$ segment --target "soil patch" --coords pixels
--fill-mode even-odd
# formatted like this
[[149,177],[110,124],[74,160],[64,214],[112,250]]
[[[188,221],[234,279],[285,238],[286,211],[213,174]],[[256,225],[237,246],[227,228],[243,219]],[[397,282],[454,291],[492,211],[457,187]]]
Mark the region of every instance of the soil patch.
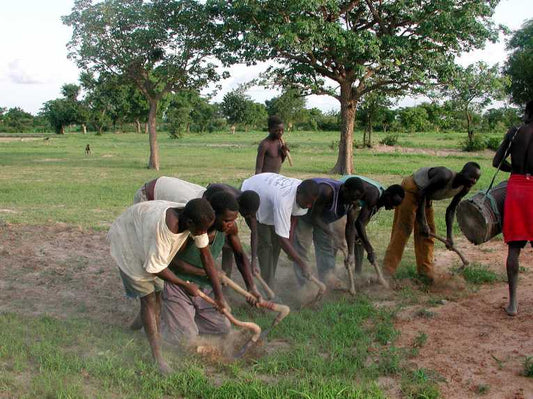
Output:
[[[533,356],[533,270],[527,269],[533,260],[533,251],[527,247],[521,255],[521,264],[527,268],[519,277],[519,315],[511,319],[501,310],[507,300],[507,284],[503,282],[484,286],[476,292],[463,291],[459,297],[428,308],[426,313],[420,313],[420,306],[404,309],[396,324],[401,333],[398,346],[412,347],[416,337],[423,333],[427,335],[427,340],[411,360],[416,367],[434,370],[442,376],[441,390],[443,398],[476,398],[481,387],[489,390],[483,397],[494,398],[533,398],[533,379],[521,376],[525,356]],[[138,302],[126,299],[116,267],[109,254],[109,246],[105,238],[107,232],[87,230],[63,224],[44,226],[11,225],[5,223],[0,225],[0,312],[14,312],[35,316],[46,314],[61,318],[81,317],[125,327],[138,311]],[[494,241],[476,248],[463,240],[457,240],[457,245],[473,263],[481,263],[500,273],[504,273],[506,246],[502,241]],[[368,293],[378,306],[396,306],[395,292],[384,290],[373,283],[368,287],[370,276],[360,279],[358,289]],[[456,254],[446,251],[439,251],[436,256],[439,269],[460,265]],[[280,287],[294,280],[292,266],[287,262],[282,262],[280,270]],[[278,347],[286,348],[287,342],[279,341],[255,349],[258,355]],[[330,301],[347,293],[330,290],[327,295]],[[296,297],[282,298],[296,312]],[[305,292],[302,296],[314,295],[317,287],[311,287],[311,293]],[[399,390],[390,388],[389,394],[395,398]],[[346,273],[339,268],[339,279]],[[403,285],[413,284],[404,280]]]

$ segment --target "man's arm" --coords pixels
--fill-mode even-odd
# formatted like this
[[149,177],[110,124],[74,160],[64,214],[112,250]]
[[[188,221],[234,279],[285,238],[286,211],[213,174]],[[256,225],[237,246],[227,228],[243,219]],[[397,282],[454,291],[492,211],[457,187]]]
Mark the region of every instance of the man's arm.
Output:
[[259,174],[262,173],[264,163],[264,159],[265,155],[267,149],[265,143],[262,141],[259,145],[256,159],[255,174]]
[[500,145],[493,159],[493,167],[498,167],[502,162],[500,169],[506,172],[511,172],[512,168],[510,162],[505,159],[508,157],[507,150],[512,139],[517,129],[513,127],[507,133],[504,137],[503,141]]
[[280,242],[280,246],[290,259],[294,261],[300,268],[304,277],[309,279],[310,274],[310,270],[306,262],[299,256],[290,239],[278,236]]
[[366,227],[372,215],[372,208],[366,205],[361,208],[358,217],[355,222],[355,228],[357,232],[358,237],[362,242],[363,247],[367,253],[367,258],[372,265],[375,261],[375,254],[372,246],[367,236]]
[[325,184],[319,184],[319,194],[314,203],[310,211],[312,224],[327,233],[330,238],[334,239],[333,234],[329,225],[325,223],[322,217],[326,209],[331,202],[332,201],[333,191],[331,187]]
[[191,275],[202,277],[207,275],[204,269],[193,266],[186,262],[176,257],[174,257],[169,266],[171,270],[180,272]]
[[[233,251],[235,260],[238,268],[242,276],[248,291],[259,301],[261,300],[261,296],[257,290],[252,276],[250,265],[248,259],[243,250],[238,234],[238,229],[236,224],[234,224],[230,231],[226,234],[226,239],[232,250]],[[250,304],[255,305],[255,302]]]
[[461,200],[470,190],[468,189],[464,189],[455,196],[454,196],[450,204],[446,210],[446,217],[447,238],[447,242],[446,247],[450,250],[454,243],[453,240],[453,222],[455,215],[455,213],[457,206]]
[[178,277],[167,267],[155,275],[168,282],[181,286],[188,291],[191,296],[197,296],[199,289],[196,284],[185,281]]
[[257,267],[257,241],[258,243],[257,234],[257,220],[255,214],[254,216],[245,218],[245,220],[250,230],[250,235],[251,257],[251,269],[254,273],[259,271]]
[[212,285],[215,297],[219,310],[222,310],[225,306],[220,282],[216,268],[215,268],[213,259],[210,251],[208,246],[202,248],[198,248],[200,255],[201,261],[207,275]]

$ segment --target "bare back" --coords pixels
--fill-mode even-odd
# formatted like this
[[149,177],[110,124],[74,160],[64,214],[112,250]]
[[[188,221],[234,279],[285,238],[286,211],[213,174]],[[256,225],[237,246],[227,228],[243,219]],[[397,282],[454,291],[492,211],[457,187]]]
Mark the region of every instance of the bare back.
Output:
[[[522,126],[512,142],[510,151],[511,163],[511,172],[517,174],[533,174],[533,123],[531,123]],[[513,131],[508,133],[507,136],[511,140],[514,133],[514,128]]]

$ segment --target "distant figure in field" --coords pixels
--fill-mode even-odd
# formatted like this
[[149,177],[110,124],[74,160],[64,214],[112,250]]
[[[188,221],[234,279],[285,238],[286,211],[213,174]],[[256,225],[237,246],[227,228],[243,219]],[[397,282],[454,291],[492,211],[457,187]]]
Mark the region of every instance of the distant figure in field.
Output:
[[[503,233],[504,239],[508,246],[508,252],[506,265],[509,289],[509,303],[505,309],[508,315],[515,316],[518,309],[516,293],[519,267],[519,257],[521,250],[528,241],[533,244],[533,116],[533,101],[529,101],[526,106],[524,124],[519,128],[513,127],[506,134],[493,159],[493,167],[500,167],[501,171],[512,172],[507,187],[504,208]],[[509,163],[506,159],[510,154],[511,162]]]
[[200,253],[201,262],[212,285],[218,309],[222,311],[225,306],[219,279],[209,247],[208,229],[215,221],[215,212],[206,199],[194,199],[185,204],[162,201],[151,201],[135,204],[122,213],[114,222],[110,229],[107,237],[110,244],[111,254],[118,266],[127,297],[140,299],[140,313],[130,328],[140,328],[139,319],[148,338],[154,359],[162,373],[166,374],[171,371],[161,355],[160,344],[160,328],[161,294],[164,287],[164,281],[181,286],[191,296],[198,296],[198,285],[183,280],[175,275],[168,267],[176,254],[186,243],[190,236]]
[[256,161],[255,174],[266,173],[264,172],[276,173],[280,173],[281,166],[287,156],[289,149],[282,139],[284,131],[284,125],[282,120],[276,116],[270,116],[268,119],[268,127],[269,135],[259,143]]
[[432,201],[453,198],[446,211],[447,242],[446,246],[449,250],[453,245],[453,222],[456,208],[460,201],[476,183],[481,175],[480,166],[474,162],[467,162],[460,172],[455,172],[445,167],[423,167],[404,179],[401,184],[405,193],[405,198],[395,210],[390,242],[387,248],[383,264],[384,271],[390,275],[394,274],[401,260],[406,245],[410,235],[414,231],[414,242],[416,262],[418,274],[433,282],[437,276],[434,272],[433,260],[434,240],[430,235],[436,233]]
[[85,154],[87,155],[91,155],[91,151],[90,144],[87,144],[85,148]]

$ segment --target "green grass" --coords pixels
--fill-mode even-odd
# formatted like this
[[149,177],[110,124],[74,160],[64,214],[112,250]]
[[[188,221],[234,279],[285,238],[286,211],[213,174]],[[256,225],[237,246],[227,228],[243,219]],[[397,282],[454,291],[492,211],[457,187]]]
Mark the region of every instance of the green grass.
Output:
[[[190,354],[166,349],[165,355],[176,372],[167,378],[160,377],[153,366],[148,345],[144,336],[112,325],[85,319],[59,319],[0,313],[0,396],[29,398],[38,397],[76,398],[85,397],[157,398],[162,397],[213,398],[383,398],[388,395],[376,384],[379,376],[392,376],[400,381],[403,395],[410,398],[435,398],[439,396],[437,384],[440,380],[433,372],[408,366],[409,352],[394,346],[399,332],[394,327],[395,309],[376,307],[364,295],[321,304],[318,310],[293,311],[268,337],[272,340],[283,340],[287,345],[258,358],[234,363],[216,362],[205,365],[200,358]],[[175,176],[203,185],[212,182],[223,182],[238,185],[253,173],[257,146],[266,132],[238,133],[234,135],[226,133],[188,135],[178,140],[171,140],[166,133],[159,133],[161,171],[147,170],[148,136],[139,134],[87,134],[51,135],[49,140],[0,142],[0,166],[3,172],[0,178],[0,222],[43,225],[60,222],[104,231],[122,211],[132,203],[133,194],[144,182],[163,175]],[[388,184],[397,183],[421,166],[444,165],[458,171],[466,161],[475,160],[482,165],[484,173],[477,187],[487,187],[492,176],[491,159],[485,154],[454,153],[437,159],[431,154],[394,152],[380,153],[367,149],[355,151],[355,171]],[[285,137],[292,149],[294,167],[284,166],[281,173],[295,177],[327,176],[336,160],[337,132],[292,132]],[[458,149],[463,133],[437,133],[398,134],[399,145],[435,149]],[[384,253],[394,213],[382,211],[370,223],[368,231],[378,253]],[[398,274],[398,280],[415,278],[413,250],[408,247]],[[402,305],[420,303],[421,290],[408,286],[401,289],[395,299]],[[437,229],[443,232],[446,201],[435,202]],[[88,264],[85,258],[71,264],[71,274],[56,276],[65,282]],[[266,327],[272,315],[254,315],[254,321]],[[414,341],[415,349],[425,344],[424,334]],[[248,308],[234,308],[236,315],[248,315]],[[88,142],[94,154],[85,157],[84,148]],[[374,134],[374,143],[378,143],[386,134]],[[476,280],[487,279],[486,270]]]
[[491,284],[503,280],[503,277],[491,270],[486,266],[474,263],[470,265],[463,269],[462,274],[464,278],[467,282],[475,285],[486,284]]
[[524,375],[527,377],[533,378],[533,356],[527,356],[524,360]]

